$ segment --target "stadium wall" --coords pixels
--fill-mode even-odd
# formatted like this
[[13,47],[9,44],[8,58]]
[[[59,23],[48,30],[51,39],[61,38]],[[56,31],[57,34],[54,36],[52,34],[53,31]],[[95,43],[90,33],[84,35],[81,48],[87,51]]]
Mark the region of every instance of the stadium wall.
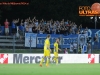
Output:
[[[38,63],[39,63],[43,55],[44,54],[0,54],[0,64],[30,64],[35,63],[33,64]],[[99,63],[100,59],[100,55],[98,54],[59,54],[59,63],[94,63],[92,64],[96,63]],[[50,62],[53,63],[55,62],[52,62],[52,60],[54,56],[55,55],[51,54]],[[47,59],[45,59],[44,64],[46,60]]]

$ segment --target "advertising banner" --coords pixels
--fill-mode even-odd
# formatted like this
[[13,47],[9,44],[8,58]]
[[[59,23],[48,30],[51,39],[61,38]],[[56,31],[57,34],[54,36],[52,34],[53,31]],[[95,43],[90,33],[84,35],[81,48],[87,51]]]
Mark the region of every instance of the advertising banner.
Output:
[[[59,54],[58,61],[58,62],[62,64],[63,63],[91,63],[89,64],[99,63],[99,54]],[[8,57],[5,56],[7,60],[6,60],[8,64],[34,64],[32,63],[36,64],[40,63],[41,60],[43,56],[43,54],[8,54]],[[51,63],[56,63],[54,62],[53,61],[54,55],[52,54],[51,53],[50,62]],[[4,57],[2,54],[2,57],[0,58],[1,61],[3,65],[4,62]],[[45,57],[44,64],[46,62],[46,58]],[[1,60],[2,59],[3,57],[3,60]]]
[[[94,42],[93,49],[95,44],[93,37],[94,38],[95,35],[98,34],[99,38],[100,41],[100,30],[96,29],[88,29],[88,34],[78,34],[80,35],[75,34],[71,34],[66,36],[58,34],[51,34],[50,45],[51,48],[55,48],[54,47],[53,45],[56,39],[56,38],[60,38],[60,44],[61,48],[70,48],[70,44],[73,42],[77,42],[82,45],[86,44],[87,41],[86,40],[87,35],[88,37],[92,37],[91,41],[92,41],[93,44]],[[30,43],[31,43],[31,47],[43,48],[44,44],[44,40],[46,39],[47,34],[39,34],[29,33],[25,33],[25,47],[30,47]],[[84,52],[88,51],[86,50],[86,48]],[[98,43],[99,45],[100,43],[100,42]],[[99,47],[100,49],[100,46]]]
[[[70,48],[70,44],[73,42],[77,42],[78,38],[77,40],[78,36],[79,35],[70,35],[66,36],[62,35],[53,35],[52,33],[50,41],[50,47],[53,48],[54,48],[54,43],[56,40],[56,38],[60,38],[61,40],[60,39],[60,44],[62,48]],[[44,40],[45,40],[47,35],[45,34],[38,34],[37,37],[37,48],[43,48],[44,44]]]

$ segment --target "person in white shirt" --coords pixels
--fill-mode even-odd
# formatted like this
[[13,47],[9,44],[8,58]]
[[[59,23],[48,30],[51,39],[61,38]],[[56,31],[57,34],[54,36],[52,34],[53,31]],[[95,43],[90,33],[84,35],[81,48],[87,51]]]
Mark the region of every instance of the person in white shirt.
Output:
[[38,20],[36,20],[35,25],[38,26]]
[[41,29],[40,28],[39,34],[43,34],[43,30]]
[[29,24],[29,33],[32,33],[32,26],[33,25]]
[[25,29],[27,25],[28,24],[27,19],[25,19],[24,25]]
[[83,46],[84,42],[85,44],[85,40],[84,36],[81,36],[79,40],[79,45],[82,46]]
[[73,43],[71,43],[70,46],[70,53],[74,53],[73,52],[74,47],[73,49]]

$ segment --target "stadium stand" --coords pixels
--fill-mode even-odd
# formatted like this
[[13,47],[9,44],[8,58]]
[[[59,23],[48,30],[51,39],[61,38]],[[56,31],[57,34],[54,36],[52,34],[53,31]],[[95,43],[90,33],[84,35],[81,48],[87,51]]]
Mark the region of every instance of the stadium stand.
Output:
[[[79,25],[79,26],[74,23],[76,22],[72,22],[68,20],[65,21],[63,18],[62,21],[57,21],[59,20],[53,21],[52,19],[48,21],[44,20],[43,19],[39,21],[40,20],[35,19],[37,18],[35,17],[32,19],[30,19],[30,17],[26,19],[25,18],[25,22],[23,19],[19,21],[19,20],[20,19],[16,20],[17,19],[13,20],[13,23],[10,22],[9,31],[9,36],[6,36],[5,33],[5,29],[4,25],[1,26],[2,34],[1,32],[0,39],[0,46],[2,47],[6,47],[10,49],[14,49],[13,48],[15,45],[15,49],[28,49],[30,48],[26,48],[25,45],[25,33],[29,33],[44,34],[56,34],[60,35],[61,34],[65,36],[76,34],[86,34],[88,37],[88,30],[87,26],[84,30],[82,27],[82,24]],[[13,30],[14,30],[15,36],[15,38],[13,38]],[[14,29],[11,28],[14,26],[15,26],[15,31]]]
[[[14,45],[15,42],[15,47],[24,47],[24,40],[22,41],[20,41],[16,36],[14,41],[13,36],[0,36],[0,46],[7,46],[12,48]],[[24,37],[23,36],[23,38],[24,38]]]

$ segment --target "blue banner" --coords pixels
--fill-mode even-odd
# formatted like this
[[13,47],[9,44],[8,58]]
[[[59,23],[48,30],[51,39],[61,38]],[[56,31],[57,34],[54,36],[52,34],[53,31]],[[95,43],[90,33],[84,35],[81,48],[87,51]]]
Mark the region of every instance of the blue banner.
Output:
[[[43,48],[44,44],[44,40],[46,39],[47,34],[38,34],[37,37],[37,48]],[[53,48],[53,45],[55,41],[55,39],[60,37],[60,35],[53,35],[52,33],[50,41],[51,46],[50,44],[51,48]]]
[[[50,47],[53,48],[54,48],[54,43],[56,39],[56,38],[60,38],[61,39],[60,44],[61,48],[69,48],[71,43],[73,42],[77,42],[78,38],[78,35],[68,35],[70,36],[57,35],[52,34],[51,36],[50,43]],[[44,44],[44,40],[45,40],[47,35],[45,34],[38,34],[37,37],[37,48],[43,48]]]
[[25,33],[25,47],[36,47],[36,40],[37,34],[31,33]]
[[61,47],[64,48],[70,48],[70,44],[74,42],[78,42],[78,35],[69,35],[67,36],[63,36],[63,40],[61,41],[64,43],[61,43]]
[[[51,48],[54,48],[53,44],[54,45],[54,42],[55,42],[56,38],[59,38],[62,39],[60,40],[60,46],[61,46],[61,48],[70,48],[70,45],[72,42],[78,42],[80,39],[78,38],[79,35],[75,35],[73,34],[73,35],[64,36],[64,35],[51,34],[51,39],[50,39],[50,43],[51,45],[50,46]],[[32,39],[32,42],[34,44],[34,48],[36,46],[37,48],[43,48],[44,47],[44,41],[46,39],[47,34],[37,34],[37,35],[35,35],[32,33],[32,37],[36,37],[34,39]],[[99,37],[99,40],[100,40],[100,30],[97,29],[90,29],[88,30],[88,36],[92,38],[91,42],[94,43],[94,40],[93,39],[95,37],[95,34],[98,34]],[[29,39],[29,37],[31,35],[30,33],[27,33],[27,36],[25,35],[25,38]],[[29,48],[29,44],[28,43],[30,43],[30,40],[26,40],[27,42],[26,43]],[[95,43],[94,45],[91,46],[94,48]],[[28,34],[30,34],[29,36],[28,36]],[[81,36],[82,38],[83,36]],[[100,45],[99,48],[100,48]],[[28,38],[27,37],[28,36]],[[35,40],[37,40],[35,41]],[[37,42],[35,43],[35,42]],[[99,43],[100,44],[100,42]],[[82,42],[82,41],[81,41]]]

